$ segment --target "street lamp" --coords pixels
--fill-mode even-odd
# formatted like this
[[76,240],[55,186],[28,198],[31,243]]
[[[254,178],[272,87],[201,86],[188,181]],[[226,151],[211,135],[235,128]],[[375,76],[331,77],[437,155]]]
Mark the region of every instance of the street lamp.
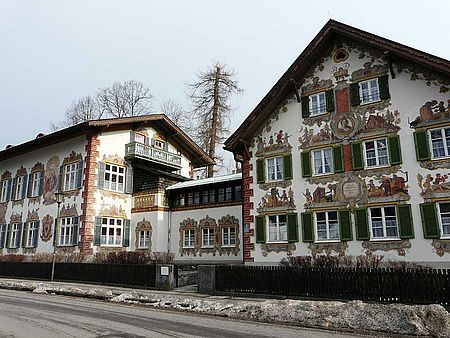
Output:
[[51,279],[52,283],[54,279],[54,275],[56,256],[56,242],[57,230],[59,222],[60,206],[63,201],[64,195],[64,194],[60,192],[56,192],[55,195],[56,202],[58,207],[57,212],[55,224],[53,236],[53,253],[52,264]]

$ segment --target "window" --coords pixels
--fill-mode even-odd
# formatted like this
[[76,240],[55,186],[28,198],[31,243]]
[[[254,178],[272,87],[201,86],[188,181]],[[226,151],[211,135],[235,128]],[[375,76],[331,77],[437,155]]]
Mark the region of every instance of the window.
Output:
[[187,195],[187,203],[188,205],[192,205],[194,200],[194,196],[193,192],[189,192]]
[[14,223],[12,224],[11,225],[11,230],[10,237],[9,248],[18,248],[20,245],[20,239],[21,241],[20,235],[21,231],[21,227],[19,223]]
[[364,81],[359,83],[360,89],[360,94],[361,102],[362,104],[374,102],[380,100],[380,96],[378,84],[378,79],[370,79],[372,80]]
[[371,234],[372,239],[395,238],[399,238],[396,214],[396,210],[395,206],[386,206],[384,207],[377,207],[369,208],[369,215],[371,226]]
[[272,215],[268,216],[269,223],[268,224],[269,229],[268,234],[268,242],[274,242],[287,241],[287,219],[286,215]]
[[139,232],[139,248],[148,248],[150,239],[150,231],[148,230],[142,230],[140,231]]
[[111,164],[106,164],[105,167],[104,190],[105,189],[113,191],[124,192],[125,184],[124,186],[125,178],[125,167],[120,166]]
[[241,186],[236,186],[234,187],[235,191],[235,200],[240,200],[242,197],[242,190]]
[[225,189],[223,188],[219,188],[218,191],[218,202],[223,202],[225,199]]
[[283,178],[283,157],[274,157],[276,158],[271,158],[267,159],[267,180],[270,181],[275,181],[282,180]]
[[76,189],[77,168],[77,163],[71,163],[64,166],[64,191]]
[[191,229],[186,229],[188,230],[184,230],[184,247],[194,247],[195,243],[195,230]]
[[194,204],[200,204],[200,193],[199,191],[195,191],[194,194]]
[[115,218],[102,218],[101,239],[100,245],[118,246],[122,245],[122,226],[123,220]]
[[330,148],[325,148],[327,149],[322,149],[313,151],[314,174],[315,175],[320,175],[324,174],[331,173],[333,172],[332,153],[332,149]]
[[161,149],[164,149],[164,142],[160,140],[156,139],[154,139],[154,147]]
[[180,206],[184,206],[185,202],[184,197],[185,197],[183,193],[178,193],[180,194],[176,194],[173,201],[173,204],[175,207]]
[[366,166],[371,167],[384,166],[389,164],[388,152],[387,143],[387,139],[381,139],[379,140],[369,141],[364,143],[365,153]]
[[214,246],[214,229],[212,228],[205,228],[203,229],[202,230],[202,247],[210,247]]
[[16,176],[16,181],[13,198],[15,200],[19,200],[23,198],[23,189],[25,176],[18,176],[17,178]]
[[73,218],[61,218],[60,221],[60,228],[59,245],[64,246],[73,245],[74,227],[74,225]]
[[311,115],[317,115],[321,114],[326,113],[326,99],[325,92],[322,92],[315,95],[311,95],[309,101],[310,105],[310,109]]
[[327,211],[325,212],[316,212],[316,225],[317,241],[338,240],[340,239],[339,230],[338,214],[337,211]]
[[41,172],[33,172],[31,175],[31,182],[28,183],[31,184],[30,197],[40,196],[39,195],[40,192]]
[[450,203],[438,203],[438,210],[441,228],[441,231],[442,237],[450,237]]
[[225,246],[235,246],[236,244],[236,228],[234,227],[226,227],[222,228],[222,245]]
[[7,202],[8,200],[8,185],[10,181],[11,180],[4,180],[2,181],[1,182],[1,187],[0,202]]
[[444,128],[440,129],[430,130],[430,137],[432,149],[432,158],[435,159],[450,156],[450,128]]
[[227,187],[225,190],[225,200],[227,201],[231,201],[232,199],[232,187]]
[[138,133],[135,133],[134,136],[134,141],[139,143],[146,144],[146,136],[142,134]]
[[27,236],[26,247],[34,247],[36,244],[35,239],[36,239],[38,234],[37,234],[39,226],[39,222],[37,221],[30,221],[32,222],[28,222],[27,232]]

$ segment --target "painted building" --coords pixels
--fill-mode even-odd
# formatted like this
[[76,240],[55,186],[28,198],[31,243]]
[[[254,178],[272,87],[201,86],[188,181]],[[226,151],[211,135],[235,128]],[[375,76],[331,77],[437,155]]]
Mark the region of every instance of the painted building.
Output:
[[[184,211],[177,207],[172,218],[168,187],[192,180],[193,170],[213,163],[212,159],[165,115],[156,114],[147,116],[90,121],[46,135],[41,134],[34,140],[0,151],[0,251],[4,254],[32,254],[44,252],[53,252],[53,237],[56,216],[58,211],[55,194],[62,193],[64,198],[60,208],[60,220],[56,232],[56,246],[58,252],[83,252],[90,255],[97,252],[120,251],[172,252],[176,259],[194,258],[242,261],[242,251],[239,245],[241,221],[240,195],[234,189],[231,200],[222,200],[221,190],[228,191],[227,179],[222,178],[222,183],[207,182],[214,190],[216,200],[207,201],[202,198],[191,202],[190,195],[186,195]],[[192,241],[190,232],[184,232],[185,223],[195,221],[201,224]],[[232,189],[241,184],[236,175],[230,181]],[[227,206],[219,211],[216,206]],[[206,227],[204,219],[212,225]],[[200,233],[206,228],[204,236]]]
[[343,24],[330,20],[323,28],[228,140],[225,145],[243,165],[244,260],[250,264],[277,263],[286,256],[323,254],[344,255],[384,255],[391,259],[406,260],[450,267],[450,61],[414,49]]

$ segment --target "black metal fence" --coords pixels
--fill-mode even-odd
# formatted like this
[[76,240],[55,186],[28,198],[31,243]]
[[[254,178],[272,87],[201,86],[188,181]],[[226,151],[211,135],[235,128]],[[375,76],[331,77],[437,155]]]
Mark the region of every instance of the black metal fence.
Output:
[[273,266],[215,266],[215,290],[221,292],[263,294],[277,295],[301,298],[351,300],[421,304],[429,304],[436,303],[447,307],[450,306],[450,270],[435,269],[423,270],[364,269],[360,268],[293,268]]
[[[56,263],[55,270],[54,280],[59,281],[68,281],[83,282],[101,284],[110,284],[125,285],[145,287],[155,287],[156,283],[156,265],[140,264],[101,264],[79,263]],[[15,262],[0,262],[0,276],[5,277],[44,280],[49,280],[51,275],[51,263]]]

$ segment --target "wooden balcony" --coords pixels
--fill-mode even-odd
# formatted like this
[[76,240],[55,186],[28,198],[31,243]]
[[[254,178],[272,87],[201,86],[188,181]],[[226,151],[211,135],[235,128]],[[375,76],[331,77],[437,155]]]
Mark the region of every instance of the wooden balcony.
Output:
[[176,170],[181,169],[181,156],[176,154],[171,153],[151,146],[136,142],[132,142],[127,144],[126,143],[125,158],[128,159],[132,159],[136,158],[146,160],[167,166]]

